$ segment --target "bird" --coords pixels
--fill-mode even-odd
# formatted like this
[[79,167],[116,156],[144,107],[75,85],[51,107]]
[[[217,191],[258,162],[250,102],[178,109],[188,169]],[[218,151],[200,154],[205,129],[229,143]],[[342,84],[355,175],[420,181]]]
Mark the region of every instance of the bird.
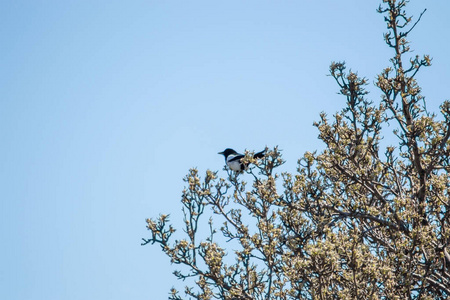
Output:
[[[244,163],[240,160],[245,157],[245,155],[237,153],[236,151],[230,148],[228,148],[223,151],[218,153],[219,154],[224,155],[225,159],[227,165],[231,170],[239,172],[243,171],[248,167],[248,163]],[[257,159],[262,158],[263,158],[266,150],[253,154],[253,158]]]

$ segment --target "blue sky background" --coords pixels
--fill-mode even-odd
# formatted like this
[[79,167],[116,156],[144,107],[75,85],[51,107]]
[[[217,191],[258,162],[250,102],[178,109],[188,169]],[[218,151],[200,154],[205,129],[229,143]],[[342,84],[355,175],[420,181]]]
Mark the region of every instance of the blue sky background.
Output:
[[[170,273],[175,269],[157,246],[140,247],[141,237],[147,237],[145,218],[171,213],[174,224],[182,224],[179,199],[183,188],[182,179],[190,167],[197,167],[202,174],[207,169],[222,170],[223,158],[216,153],[227,147],[254,150],[279,145],[287,161],[283,170],[294,171],[297,159],[306,151],[323,147],[312,124],[322,111],[332,114],[343,107],[345,99],[336,94],[338,89],[332,78],[326,76],[331,61],[345,60],[350,68],[369,79],[372,100],[379,101],[379,95],[373,85],[377,74],[386,66],[392,53],[383,42],[382,35],[386,30],[383,17],[375,12],[379,2],[374,0],[274,1],[17,1],[0,2],[0,198],[0,299],[22,300],[53,299],[166,299],[171,286],[183,287]],[[412,1],[410,11],[416,18],[424,7],[429,9],[412,35],[412,48],[418,54],[429,53],[433,58],[433,66],[422,71],[418,78],[428,102],[428,108],[435,111],[443,100],[450,98],[449,17],[450,1]]]

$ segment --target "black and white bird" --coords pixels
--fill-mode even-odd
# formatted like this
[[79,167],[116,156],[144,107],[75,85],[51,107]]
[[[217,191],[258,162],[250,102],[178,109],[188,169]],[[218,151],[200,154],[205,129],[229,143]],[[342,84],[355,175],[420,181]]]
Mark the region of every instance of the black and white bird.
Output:
[[[224,155],[225,159],[227,165],[231,170],[240,172],[241,171],[245,170],[248,166],[248,164],[244,164],[241,159],[245,157],[245,155],[237,153],[235,150],[228,148],[221,152],[217,153],[220,154]],[[265,154],[265,150],[262,151],[254,154],[253,158],[257,159],[259,158],[263,158]]]

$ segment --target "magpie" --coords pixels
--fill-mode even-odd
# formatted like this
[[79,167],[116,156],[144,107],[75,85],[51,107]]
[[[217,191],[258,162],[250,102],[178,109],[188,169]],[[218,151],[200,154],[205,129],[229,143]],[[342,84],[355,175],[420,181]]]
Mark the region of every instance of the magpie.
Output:
[[[235,150],[228,148],[221,152],[217,153],[220,154],[224,155],[226,163],[229,168],[234,171],[238,171],[239,172],[244,170],[248,167],[248,163],[244,164],[241,160],[245,157],[245,155],[237,153]],[[257,159],[259,158],[263,158],[265,154],[265,150],[262,151],[254,154],[253,158]]]

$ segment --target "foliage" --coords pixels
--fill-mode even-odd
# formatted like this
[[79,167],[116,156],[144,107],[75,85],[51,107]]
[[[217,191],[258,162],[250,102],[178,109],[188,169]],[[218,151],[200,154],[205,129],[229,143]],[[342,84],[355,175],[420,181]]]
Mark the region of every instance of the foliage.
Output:
[[[415,78],[419,70],[431,64],[429,56],[409,58],[408,35],[420,19],[413,23],[403,10],[408,1],[386,0],[377,10],[384,15],[388,30],[384,41],[394,52],[390,67],[385,68],[377,78],[376,86],[381,90],[382,98],[378,104],[368,101],[365,87],[368,81],[352,72],[346,72],[345,63],[335,62],[330,65],[330,72],[347,101],[344,109],[330,118],[323,112],[315,125],[319,131],[319,138],[327,145],[323,152],[308,152],[300,159],[297,174],[276,173],[276,168],[284,163],[277,148],[269,150],[261,161],[256,161],[248,152],[245,159],[254,166],[246,172],[254,177],[250,188],[241,180],[242,176],[228,171],[228,178],[217,178],[217,172],[207,171],[203,180],[193,168],[185,178],[187,186],[182,195],[186,239],[170,241],[174,230],[165,214],[156,220],[148,219],[147,224],[152,236],[142,244],[158,243],[174,264],[183,265],[187,271],[175,271],[178,279],[194,278],[196,287],[186,287],[185,294],[194,299],[445,299],[450,296],[450,196],[450,141],[450,101],[441,105],[441,118],[426,111],[424,98]],[[398,146],[381,146],[387,125],[393,126]],[[209,235],[201,240],[201,229],[206,211],[213,214],[208,223]],[[179,292],[173,289],[169,299],[182,299]],[[214,227],[213,221],[224,223],[219,230]],[[229,246],[227,251],[221,243]]]

